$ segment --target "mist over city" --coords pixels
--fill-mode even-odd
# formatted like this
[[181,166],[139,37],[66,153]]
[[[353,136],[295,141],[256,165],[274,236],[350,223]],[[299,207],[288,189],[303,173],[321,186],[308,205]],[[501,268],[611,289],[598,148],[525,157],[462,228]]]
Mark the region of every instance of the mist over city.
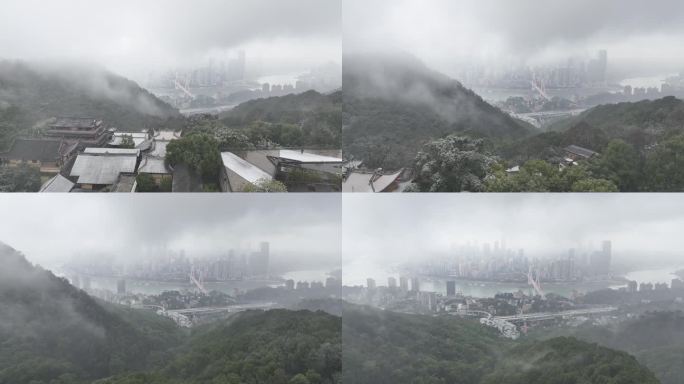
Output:
[[346,196],[343,203],[344,264],[360,261],[374,262],[378,266],[396,263],[419,262],[434,257],[452,255],[459,246],[469,244],[483,246],[486,242],[493,248],[495,242],[504,241],[516,252],[522,247],[529,257],[549,258],[566,253],[569,248],[600,248],[603,240],[611,240],[613,244],[613,262],[625,268],[634,265],[655,267],[674,262],[680,262],[684,242],[677,234],[684,223],[684,209],[680,209],[682,199],[677,195],[570,195],[566,196],[552,195],[448,195],[440,194],[428,196],[406,196],[401,210],[397,210],[397,200],[390,197],[377,198]]
[[[132,199],[118,196],[108,199],[98,196],[83,196],[73,197],[54,195],[36,201],[25,194],[5,197],[0,203],[5,219],[0,225],[1,241],[24,253],[30,261],[48,268],[59,268],[73,259],[93,263],[106,257],[125,264],[167,259],[167,252],[184,252],[188,258],[208,259],[227,256],[230,249],[248,254],[258,249],[261,242],[270,242],[271,266],[272,271],[287,271],[338,268],[340,253],[340,202],[338,198],[324,196],[265,199],[260,196],[246,196],[238,200],[223,199],[218,196],[206,196],[202,198],[164,196]],[[41,241],[35,241],[35,234],[40,234]]]
[[0,5],[0,384],[681,384],[684,373],[684,53],[684,3],[680,0],[251,0],[100,0],[1,0]]
[[151,73],[205,66],[213,57],[216,64],[236,56],[240,50],[247,51],[251,76],[282,75],[305,71],[332,61],[338,63],[341,53],[340,2],[322,2],[305,0],[271,1],[225,1],[205,0],[191,3],[179,1],[137,1],[94,2],[78,0],[68,0],[59,2],[23,1],[5,1],[0,6],[0,50],[3,59],[16,59],[30,61],[63,61],[97,65],[140,82],[146,81]]
[[480,66],[489,72],[502,71],[518,66],[553,65],[563,64],[570,58],[592,59],[598,50],[608,50],[611,80],[618,80],[622,77],[651,76],[677,72],[684,68],[684,54],[675,48],[684,36],[682,2],[665,0],[648,3],[637,1],[553,1],[542,4],[532,0],[515,1],[457,1],[436,0],[427,2],[410,0],[371,3],[353,0],[345,2],[344,8],[345,51],[386,49],[406,51],[418,57],[431,67],[456,78],[468,70]]

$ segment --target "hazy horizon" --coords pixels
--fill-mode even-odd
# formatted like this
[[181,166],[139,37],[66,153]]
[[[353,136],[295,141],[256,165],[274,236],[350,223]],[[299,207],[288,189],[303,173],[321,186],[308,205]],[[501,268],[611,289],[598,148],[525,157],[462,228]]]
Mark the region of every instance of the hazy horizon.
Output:
[[679,234],[684,226],[684,197],[670,194],[461,194],[410,194],[397,196],[391,195],[345,196],[343,206],[343,272],[348,265],[390,266],[408,262],[417,263],[436,257],[454,256],[457,245],[469,243],[482,245],[487,242],[493,247],[495,241],[505,240],[507,247],[515,251],[523,247],[526,257],[543,259],[567,255],[568,248],[587,251],[600,250],[602,240],[611,240],[613,250],[613,264],[621,265],[660,266],[677,264],[684,249],[684,241]]
[[341,1],[323,2],[308,0],[267,1],[205,0],[189,3],[175,0],[167,1],[155,0],[142,3],[127,0],[110,3],[79,0],[64,0],[55,2],[9,0],[0,3],[0,60],[22,60],[32,62],[72,62],[97,65],[142,83],[149,74],[208,65],[210,60],[228,60],[240,50],[246,50],[249,68],[263,75],[279,75],[304,71],[331,62],[341,63]]
[[229,249],[257,251],[260,241],[270,241],[271,265],[278,270],[300,270],[324,268],[340,268],[340,199],[332,195],[303,196],[299,195],[241,195],[237,198],[215,195],[200,196],[180,195],[148,196],[144,195],[116,196],[94,195],[15,195],[7,194],[0,201],[0,210],[5,220],[0,221],[0,241],[25,254],[28,260],[48,268],[56,268],[76,257],[88,259],[106,257],[128,263],[165,256],[163,252],[183,250],[188,258],[199,258],[225,256]]
[[672,0],[662,0],[646,3],[634,0],[627,1],[611,0],[598,3],[586,0],[570,2],[564,1],[550,1],[543,4],[533,0],[511,2],[502,0],[464,1],[433,0],[429,1],[405,0],[369,4],[358,0],[348,0],[343,6],[344,53],[359,50],[399,50],[409,52],[422,60],[430,67],[456,78],[461,70],[482,66],[491,71],[520,66],[564,63],[569,58],[589,59],[595,57],[598,50],[607,49],[609,69],[613,77],[660,75],[684,70],[684,53],[675,49],[684,38],[684,3]]

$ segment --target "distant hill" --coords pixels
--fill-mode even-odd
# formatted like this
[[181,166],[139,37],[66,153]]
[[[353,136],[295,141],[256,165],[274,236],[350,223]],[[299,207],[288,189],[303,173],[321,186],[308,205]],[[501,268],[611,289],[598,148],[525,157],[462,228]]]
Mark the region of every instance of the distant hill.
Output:
[[671,96],[655,100],[645,100],[637,102],[628,102],[602,105],[592,108],[573,118],[560,121],[552,125],[549,129],[564,132],[582,123],[602,132],[608,139],[621,139],[633,145],[639,149],[675,135],[684,133],[684,101]]
[[627,354],[571,338],[555,338],[541,342],[531,340],[515,341],[503,339],[492,329],[481,326],[478,322],[449,316],[438,317],[402,314],[363,307],[349,306],[344,310],[343,333],[343,382],[384,384],[397,383],[529,384],[596,383],[658,384],[653,374]]
[[601,129],[595,127],[584,121],[579,121],[574,125],[561,131],[549,131],[532,136],[510,141],[498,143],[497,154],[513,163],[520,164],[531,159],[541,159],[548,160],[554,163],[559,162],[563,156],[563,148],[572,145],[576,145],[590,149],[596,152],[601,152],[611,139],[607,133]]
[[504,158],[516,163],[521,163],[530,159],[544,159],[556,162],[562,154],[562,148],[568,145],[575,144],[601,153],[611,140],[619,139],[631,145],[639,151],[644,151],[669,138],[684,133],[684,102],[671,96],[656,100],[602,105],[592,108],[573,118],[562,120],[551,125],[548,131],[537,135],[500,143],[496,151]]
[[315,113],[328,113],[341,111],[341,92],[336,92],[327,96],[312,90],[299,94],[292,94],[284,96],[267,98],[248,101],[237,106],[231,110],[225,112],[221,115],[221,119],[227,123],[237,125],[259,120],[263,121],[272,122],[300,123],[308,114]]
[[11,61],[0,61],[0,149],[5,148],[15,135],[30,133],[49,123],[48,119],[56,117],[89,117],[102,119],[111,126],[124,131],[134,131],[166,124],[179,124],[179,122],[169,123],[168,119],[178,119],[182,117],[176,109],[163,102],[134,82],[101,69],[75,65],[48,65]]
[[394,168],[409,165],[423,144],[432,139],[440,138],[453,133],[459,133],[495,139],[519,138],[534,132],[533,127],[514,119],[486,102],[479,96],[456,81],[429,69],[415,58],[406,54],[395,53],[391,54],[356,54],[346,56],[343,71],[344,122],[343,137],[345,152],[357,159],[362,159],[368,167]]
[[231,129],[239,131],[247,135],[254,145],[258,145],[262,142],[272,142],[279,146],[294,147],[316,147],[334,149],[342,148],[340,140],[342,123],[342,97],[340,91],[330,94],[321,94],[315,91],[308,91],[303,93],[248,101],[221,115],[219,119],[220,124]]

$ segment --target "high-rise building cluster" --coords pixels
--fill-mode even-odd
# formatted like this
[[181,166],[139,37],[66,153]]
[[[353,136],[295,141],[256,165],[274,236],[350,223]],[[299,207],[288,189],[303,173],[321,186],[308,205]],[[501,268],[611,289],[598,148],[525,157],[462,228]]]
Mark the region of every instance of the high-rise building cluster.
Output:
[[505,70],[494,70],[485,66],[479,66],[464,70],[458,76],[468,86],[476,86],[510,89],[526,89],[530,87],[531,82],[535,82],[545,88],[572,88],[588,86],[606,85],[608,80],[608,54],[606,50],[599,50],[594,58],[586,60],[574,58],[569,58],[562,64],[538,66],[534,67],[524,66],[515,66]]
[[609,276],[611,271],[612,251],[612,244],[610,240],[603,241],[599,250],[584,250],[580,252],[576,248],[571,248],[559,255],[540,258],[527,258],[524,249],[508,249],[504,240],[492,243],[474,244],[470,243],[457,247],[451,256],[428,262],[414,268],[418,273],[428,275],[477,280],[512,281],[526,281],[530,273],[541,281],[576,281],[589,278],[599,278]]
[[162,250],[160,256],[153,258],[146,258],[143,262],[131,263],[124,266],[105,259],[100,262],[91,262],[87,264],[81,264],[75,263],[67,266],[76,273],[71,282],[77,281],[75,285],[81,287],[78,275],[111,276],[124,276],[132,278],[165,281],[185,281],[192,271],[201,281],[223,281],[246,278],[264,278],[270,276],[270,242],[261,242],[257,251],[250,252],[246,251],[238,252],[232,249],[220,256],[205,258],[188,258],[183,249],[177,252]]

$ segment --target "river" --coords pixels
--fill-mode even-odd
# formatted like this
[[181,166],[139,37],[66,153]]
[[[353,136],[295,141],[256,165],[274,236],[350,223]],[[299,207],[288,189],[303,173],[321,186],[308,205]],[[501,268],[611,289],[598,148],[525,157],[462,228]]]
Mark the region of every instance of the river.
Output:
[[[533,293],[532,287],[525,283],[509,283],[486,281],[462,280],[455,278],[425,277],[419,277],[421,291],[441,293],[446,295],[446,280],[452,280],[456,282],[456,290],[467,296],[480,298],[491,297],[498,293],[522,291],[526,293]],[[370,277],[376,280],[377,286],[386,286],[389,277],[394,277],[399,280],[400,272],[388,272],[380,268],[374,268],[365,264],[353,263],[343,269],[343,281],[345,285],[361,285],[366,286],[366,279]],[[593,282],[561,283],[541,283],[544,293],[554,293],[568,297],[575,291],[580,293],[609,288],[618,288],[626,285],[613,281],[597,281]],[[671,283],[672,279],[677,278],[674,272],[684,268],[673,266],[673,267],[635,271],[625,274],[624,278],[637,281],[637,283],[647,282],[656,283],[661,282]]]

